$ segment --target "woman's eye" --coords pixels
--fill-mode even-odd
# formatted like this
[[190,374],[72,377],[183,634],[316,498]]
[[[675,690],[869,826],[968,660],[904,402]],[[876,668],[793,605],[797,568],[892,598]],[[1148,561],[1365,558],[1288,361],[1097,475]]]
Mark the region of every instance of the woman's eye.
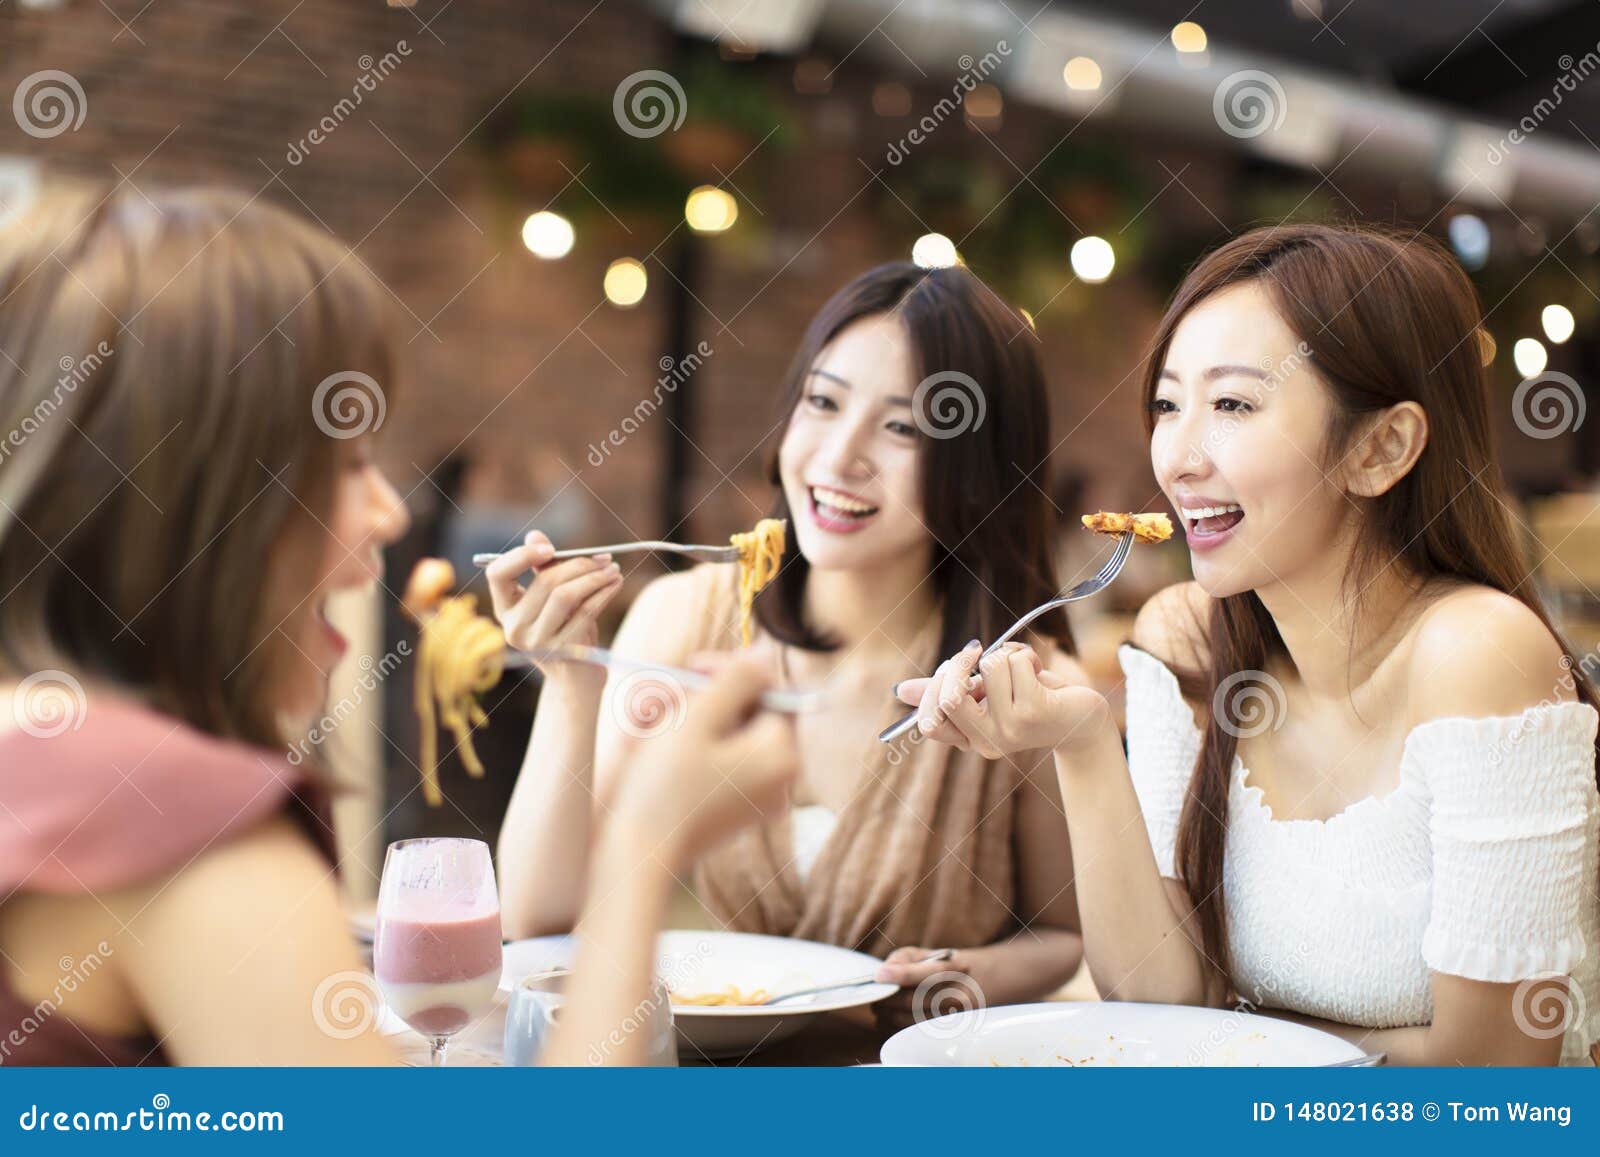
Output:
[[1155,399],[1149,403],[1147,408],[1151,414],[1165,414],[1175,412],[1176,407],[1170,400],[1164,399]]
[[1252,408],[1248,402],[1240,399],[1224,397],[1217,400],[1216,407],[1224,413],[1248,413]]
[[825,395],[819,393],[809,395],[807,399],[809,405],[817,409],[825,411],[835,411],[839,408],[832,399]]
[[918,430],[913,424],[897,420],[886,423],[886,428],[894,434],[907,436],[915,436]]

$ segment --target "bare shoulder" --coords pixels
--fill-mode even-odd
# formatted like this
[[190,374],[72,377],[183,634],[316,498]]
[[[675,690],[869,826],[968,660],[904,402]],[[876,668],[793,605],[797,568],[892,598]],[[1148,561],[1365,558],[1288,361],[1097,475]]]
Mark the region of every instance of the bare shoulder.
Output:
[[1482,716],[1517,714],[1542,702],[1573,701],[1571,667],[1560,642],[1532,609],[1516,597],[1482,585],[1468,585],[1441,596],[1421,614],[1410,634],[1405,679],[1415,722],[1451,715]]
[[706,630],[707,616],[719,614],[720,595],[725,589],[730,599],[734,596],[734,574],[737,564],[703,564],[687,570],[667,574],[648,583],[633,601],[618,632],[614,647],[620,653],[654,662],[679,663],[695,648],[697,638]]
[[1146,601],[1135,620],[1132,643],[1169,666],[1199,667],[1208,655],[1207,635],[1209,614],[1214,601],[1197,582],[1187,581],[1163,588]]
[[286,912],[304,901],[310,891],[333,891],[331,867],[303,830],[284,815],[268,820],[236,836],[221,840],[180,868],[160,879],[121,891],[118,898],[146,920],[187,920],[202,914],[222,918],[238,917],[258,926],[266,910]]

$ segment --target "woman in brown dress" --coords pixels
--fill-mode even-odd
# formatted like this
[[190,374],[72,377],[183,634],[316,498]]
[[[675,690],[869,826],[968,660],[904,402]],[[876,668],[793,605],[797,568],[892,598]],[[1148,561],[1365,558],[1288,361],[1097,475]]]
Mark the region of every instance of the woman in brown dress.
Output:
[[[883,978],[903,986],[902,997],[879,1006],[892,1024],[910,1019],[913,990],[949,983],[968,989],[965,1000],[1001,1003],[1039,998],[1069,979],[1082,959],[1069,849],[1049,762],[1027,754],[991,761],[909,737],[888,748],[874,737],[899,711],[887,691],[895,682],[933,670],[937,656],[974,638],[992,639],[1019,615],[1055,593],[1046,465],[1052,447],[1043,374],[1024,320],[965,269],[927,270],[897,263],[871,270],[840,290],[812,322],[789,373],[769,475],[779,492],[774,516],[788,519],[790,544],[779,577],[756,598],[756,647],[783,684],[829,688],[827,709],[799,720],[801,772],[791,813],[735,836],[700,865],[695,888],[714,917],[727,928],[823,940],[891,958]],[[530,935],[570,929],[583,888],[592,828],[604,824],[627,740],[673,727],[682,692],[632,677],[611,682],[569,664],[548,669],[534,733],[501,838],[500,864],[507,935]],[[552,544],[536,531],[489,569],[495,609],[513,645],[595,640],[597,614],[621,587],[620,567],[608,559],[551,560]],[[737,648],[740,637],[735,565],[722,563],[660,578],[640,593],[615,639],[616,650],[654,663],[682,664],[697,652]],[[1040,619],[1033,639],[1062,678],[1081,680],[1063,616]],[[640,727],[629,701],[662,709],[661,727]],[[947,963],[919,963],[929,949],[956,949]]]

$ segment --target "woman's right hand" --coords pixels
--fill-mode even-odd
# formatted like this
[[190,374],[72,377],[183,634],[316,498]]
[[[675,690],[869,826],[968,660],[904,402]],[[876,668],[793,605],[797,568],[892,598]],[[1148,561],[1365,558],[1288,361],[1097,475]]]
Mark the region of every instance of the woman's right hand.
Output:
[[[554,561],[554,547],[543,532],[530,531],[523,545],[502,554],[486,568],[494,613],[510,646],[524,651],[567,644],[594,645],[598,640],[598,615],[623,587],[620,568],[607,554]],[[525,588],[520,580],[531,571],[533,578]],[[578,665],[562,664],[571,670]]]
[[907,680],[896,687],[896,695],[906,704],[917,708],[918,728],[925,736],[997,760],[1024,750],[1072,748],[1117,731],[1106,699],[1091,687],[1074,684],[1047,668],[1032,647],[1009,642],[981,660],[981,647],[976,641],[941,665],[932,677]]
[[724,663],[707,690],[691,694],[677,727],[631,740],[621,757],[624,765],[610,821],[620,820],[627,831],[662,856],[675,871],[686,869],[697,857],[742,827],[773,817],[788,807],[790,789],[800,772],[793,721],[788,717],[760,709],[760,695],[772,686],[773,677],[759,659],[743,654]]

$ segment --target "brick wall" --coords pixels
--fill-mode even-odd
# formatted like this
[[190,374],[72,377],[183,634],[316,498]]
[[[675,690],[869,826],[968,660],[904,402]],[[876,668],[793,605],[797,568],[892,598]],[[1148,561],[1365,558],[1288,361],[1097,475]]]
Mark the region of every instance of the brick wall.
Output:
[[[407,341],[406,383],[390,412],[387,462],[419,506],[435,499],[419,473],[453,450],[490,464],[477,483],[487,497],[527,498],[534,477],[547,492],[573,472],[600,531],[654,533],[663,428],[658,419],[597,468],[585,461],[585,448],[619,423],[654,385],[664,334],[668,276],[653,260],[651,293],[631,312],[602,304],[599,279],[609,259],[652,249],[660,234],[583,238],[564,262],[537,262],[521,246],[516,232],[528,207],[495,193],[484,155],[465,135],[488,110],[520,85],[610,93],[624,76],[665,61],[671,36],[631,0],[483,0],[391,10],[379,0],[105,0],[71,0],[58,11],[28,11],[0,2],[0,96],[39,69],[61,69],[82,83],[88,108],[82,128],[41,141],[0,120],[0,151],[38,157],[52,170],[116,178],[119,171],[141,186],[188,181],[224,181],[315,217],[354,248],[388,285]],[[881,155],[867,93],[884,70],[862,54],[856,67],[839,70],[832,95],[794,100],[795,115],[815,129],[804,153],[754,155],[746,170],[767,193],[744,213],[768,226],[768,242],[754,250],[730,237],[709,241],[700,296],[706,307],[694,324],[717,352],[696,376],[702,399],[690,503],[699,503],[691,530],[713,536],[749,519],[768,499],[753,448],[770,428],[772,390],[811,311],[850,274],[905,251],[884,235],[880,192],[851,199],[870,178],[856,157]],[[1046,356],[1074,465],[1139,502],[1151,489],[1131,449],[1140,437],[1130,381],[1106,399],[1137,359],[1137,348],[1052,325],[1070,305],[1057,301],[1044,327]],[[404,41],[408,52],[347,119],[294,165],[285,156],[355,85],[359,76]],[[1147,317],[1153,305],[1135,282],[1098,290],[1107,316]],[[1020,137],[1049,125],[1008,111],[1008,131]]]

